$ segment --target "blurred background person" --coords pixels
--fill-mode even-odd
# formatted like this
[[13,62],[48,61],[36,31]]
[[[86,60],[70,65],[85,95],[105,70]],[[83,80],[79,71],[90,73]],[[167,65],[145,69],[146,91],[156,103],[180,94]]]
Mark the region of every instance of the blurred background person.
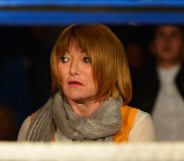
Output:
[[17,125],[17,121],[13,112],[13,109],[8,106],[4,104],[0,104],[0,141],[15,141],[17,137],[17,133],[18,129]]
[[167,141],[184,140],[184,116],[183,118],[184,110],[184,67],[183,63],[184,43],[184,38],[183,29],[178,26],[165,25],[161,26],[157,26],[154,31],[153,38],[151,43],[150,50],[154,57],[154,61],[144,66],[136,80],[133,80],[138,82],[136,87],[134,90],[134,95],[131,104],[139,107],[143,110],[152,114],[153,119],[156,129],[158,140],[163,141]]

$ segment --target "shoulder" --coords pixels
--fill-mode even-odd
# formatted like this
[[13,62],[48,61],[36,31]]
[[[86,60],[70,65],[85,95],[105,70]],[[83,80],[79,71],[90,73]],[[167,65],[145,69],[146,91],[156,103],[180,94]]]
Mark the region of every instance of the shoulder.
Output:
[[150,114],[147,113],[140,110],[138,110],[135,118],[134,125],[132,129],[129,137],[129,141],[155,141],[156,139],[156,137],[155,128],[151,117]]
[[145,120],[150,120],[151,121],[152,120],[151,115],[146,112],[143,111],[139,109],[137,109],[137,112],[135,120],[135,124],[137,124],[142,121]]
[[32,127],[34,123],[38,120],[43,117],[45,113],[49,113],[50,110],[52,106],[51,107],[52,103],[52,98],[49,98],[47,102],[34,113],[27,117],[24,121],[19,131],[18,138],[17,140],[20,141],[26,141],[26,139],[27,133],[30,127],[31,125]]
[[27,132],[31,123],[31,116],[30,116],[26,118],[23,123],[20,129],[18,134],[18,138],[17,141],[26,141],[26,138]]
[[146,141],[152,141],[156,140],[155,128],[154,127],[151,116],[147,113],[143,111],[136,108],[131,107],[127,106],[124,106],[124,110],[129,111],[129,116],[127,117],[130,117],[130,121],[131,121],[133,125],[128,138],[129,142]]
[[134,126],[139,126],[150,125],[148,127],[153,125],[152,119],[150,114],[148,114],[148,113],[141,110],[138,110],[135,118]]
[[151,118],[150,114],[147,113],[137,108],[128,106],[129,105],[124,105],[123,107],[122,105],[121,111],[122,115],[124,118],[124,119],[128,120],[129,123],[130,121],[132,125],[133,123],[133,127],[134,126],[143,120],[151,120]]

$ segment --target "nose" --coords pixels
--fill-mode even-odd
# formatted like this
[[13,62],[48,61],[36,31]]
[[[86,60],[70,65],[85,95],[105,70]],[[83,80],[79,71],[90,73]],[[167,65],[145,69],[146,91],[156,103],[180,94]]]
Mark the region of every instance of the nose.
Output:
[[75,60],[76,59],[72,60],[70,67],[70,74],[72,75],[76,75],[80,74],[79,70],[80,71],[79,69],[79,65],[80,65],[78,60],[77,59]]

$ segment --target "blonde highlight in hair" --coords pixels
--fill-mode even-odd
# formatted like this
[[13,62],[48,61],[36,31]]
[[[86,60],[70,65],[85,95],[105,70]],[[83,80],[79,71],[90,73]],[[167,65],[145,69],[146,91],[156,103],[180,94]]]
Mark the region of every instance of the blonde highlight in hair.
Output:
[[128,104],[131,99],[132,95],[132,88],[130,75],[127,61],[123,45],[113,32],[109,28],[104,25],[100,24],[89,25],[85,24],[80,25],[72,25],[66,28],[60,35],[52,51],[51,56],[51,63],[52,85],[52,95],[54,95],[58,90],[62,90],[60,83],[60,77],[58,71],[58,63],[61,55],[63,55],[70,43],[74,41],[78,43],[81,48],[87,53],[91,60],[94,81],[95,81],[97,89],[97,94],[95,98],[97,100],[105,99],[111,96],[117,100],[121,94],[124,100],[124,104]]

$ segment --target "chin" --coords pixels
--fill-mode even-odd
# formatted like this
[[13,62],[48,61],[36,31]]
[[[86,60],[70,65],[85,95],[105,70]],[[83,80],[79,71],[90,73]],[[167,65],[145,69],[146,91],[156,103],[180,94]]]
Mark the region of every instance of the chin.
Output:
[[92,97],[81,96],[77,96],[73,97],[75,96],[71,97],[72,96],[66,98],[74,102],[79,103],[83,103],[87,101],[92,99]]
[[68,96],[70,95],[66,96],[69,100],[76,101],[77,101],[88,99],[86,97],[82,96],[70,96],[72,95]]

